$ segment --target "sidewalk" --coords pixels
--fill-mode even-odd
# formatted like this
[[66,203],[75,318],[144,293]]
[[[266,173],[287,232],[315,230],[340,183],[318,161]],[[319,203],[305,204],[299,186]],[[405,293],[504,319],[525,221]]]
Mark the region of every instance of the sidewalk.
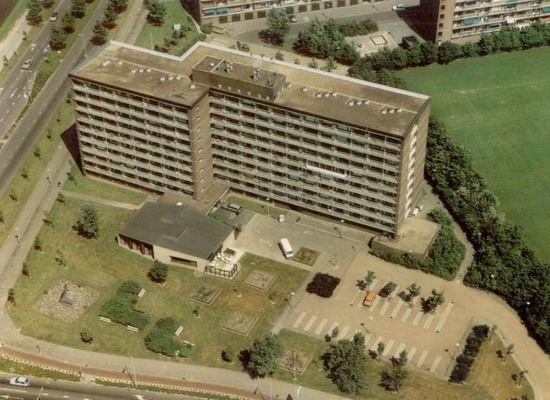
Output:
[[76,192],[62,190],[61,192],[65,197],[96,203],[118,208],[130,210],[137,210],[140,206],[138,205],[110,200],[99,197],[94,196]]
[[9,32],[5,39],[0,42],[0,72],[4,67],[3,62],[4,56],[8,59],[10,59],[18,49],[23,41],[23,31],[29,33],[32,27],[28,24],[25,17],[26,13],[23,13],[15,22]]
[[147,11],[142,0],[133,0],[126,16],[119,31],[118,31],[114,40],[130,44],[135,44],[144,24],[145,24]]

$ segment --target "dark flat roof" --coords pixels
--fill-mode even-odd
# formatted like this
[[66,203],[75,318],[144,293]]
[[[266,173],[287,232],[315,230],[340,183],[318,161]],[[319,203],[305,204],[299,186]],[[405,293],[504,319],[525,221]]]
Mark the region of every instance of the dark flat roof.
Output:
[[189,207],[166,204],[145,203],[134,215],[119,234],[139,241],[199,258],[207,259],[216,252],[233,229],[228,226],[203,215]]

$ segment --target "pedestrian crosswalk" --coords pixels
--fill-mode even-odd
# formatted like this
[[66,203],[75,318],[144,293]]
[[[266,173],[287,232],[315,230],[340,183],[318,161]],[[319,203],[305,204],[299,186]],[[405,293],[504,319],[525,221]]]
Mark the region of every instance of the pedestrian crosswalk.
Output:
[[[446,367],[441,365],[443,357],[439,354],[415,347],[401,341],[374,334],[367,329],[364,325],[359,326],[344,325],[337,321],[332,321],[327,318],[323,318],[306,312],[303,312],[294,314],[291,325],[295,330],[320,337],[332,334],[337,327],[339,332],[334,340],[351,340],[355,334],[360,332],[364,335],[366,348],[373,352],[378,352],[378,343],[384,343],[383,357],[393,357],[398,358],[402,350],[407,352],[409,364],[426,370],[438,375],[443,375]],[[431,320],[427,319],[423,324],[432,324],[433,318]]]

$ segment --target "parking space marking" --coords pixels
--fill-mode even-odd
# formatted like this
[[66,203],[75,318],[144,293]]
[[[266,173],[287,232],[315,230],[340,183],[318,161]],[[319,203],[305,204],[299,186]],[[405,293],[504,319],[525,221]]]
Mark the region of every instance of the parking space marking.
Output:
[[337,340],[341,340],[344,339],[345,336],[348,332],[350,328],[350,326],[345,326],[343,330],[341,331],[340,335],[339,335]]
[[358,289],[352,299],[350,303],[350,304],[352,307],[355,302],[355,298],[356,300],[357,295],[363,292],[362,290]]
[[315,334],[318,335],[320,334],[325,325],[328,321],[328,319],[324,318],[321,322],[320,324],[315,331]]
[[366,348],[369,341],[372,336],[373,335],[369,333],[365,338],[365,346]]
[[398,348],[394,355],[395,358],[398,358],[399,354],[405,349],[406,345],[405,343],[401,343]]
[[424,329],[429,329],[429,327],[434,318],[434,317],[433,313],[431,316],[430,314],[424,325]]
[[428,354],[428,351],[424,350],[421,355],[416,365],[418,368],[422,367],[423,364]]
[[413,346],[410,351],[408,355],[409,361],[413,361],[412,360],[416,352],[417,348]]
[[373,302],[369,309],[370,312],[373,312],[375,309],[377,305],[380,301],[381,297],[379,296],[377,296],[375,300]]
[[418,325],[419,322],[423,314],[423,312],[422,311],[418,311],[418,312],[414,319],[412,323],[412,325]]
[[389,307],[389,306],[391,302],[388,299],[383,306],[379,313],[383,316],[386,312]]
[[405,312],[401,320],[404,322],[406,322],[408,318],[412,311],[412,308],[408,308]]
[[311,317],[304,328],[304,331],[307,332],[308,332],[311,327],[317,318],[315,315]]
[[370,349],[373,351],[377,351],[378,342],[379,343],[381,342],[383,338],[382,336],[378,336],[373,344],[372,348]]
[[374,279],[372,283],[369,285],[368,290],[370,291],[374,290],[374,287],[375,289],[377,282],[378,284],[378,279]]
[[404,303],[401,299],[398,302],[398,303],[391,313],[390,318],[395,318],[395,317],[398,313],[400,309]]
[[306,314],[306,312],[302,312],[295,322],[293,326],[295,328],[297,328],[301,323]]
[[444,312],[435,329],[435,331],[439,333],[441,330],[450,312],[453,307],[454,303],[452,302],[448,304],[447,307]]
[[338,322],[334,322],[328,330],[327,333],[328,334],[330,335],[335,328],[339,325]]
[[394,340],[390,339],[387,344],[383,353],[383,356],[387,356],[390,352],[392,347],[395,342]]
[[442,358],[442,356],[441,355],[437,355],[430,369],[430,372],[435,373],[436,370]]

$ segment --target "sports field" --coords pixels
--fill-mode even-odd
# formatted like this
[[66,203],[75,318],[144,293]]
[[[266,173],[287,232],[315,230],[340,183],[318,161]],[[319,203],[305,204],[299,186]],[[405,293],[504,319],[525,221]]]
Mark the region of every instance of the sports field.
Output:
[[522,225],[532,247],[545,262],[550,260],[550,152],[550,76],[544,73],[550,64],[550,47],[497,55],[456,61],[446,66],[437,65],[403,71],[398,74],[406,80],[408,89],[432,96],[432,112],[445,122],[449,132],[458,142],[467,148],[472,156],[475,168],[487,179],[489,188],[498,196],[501,208],[508,219]]

